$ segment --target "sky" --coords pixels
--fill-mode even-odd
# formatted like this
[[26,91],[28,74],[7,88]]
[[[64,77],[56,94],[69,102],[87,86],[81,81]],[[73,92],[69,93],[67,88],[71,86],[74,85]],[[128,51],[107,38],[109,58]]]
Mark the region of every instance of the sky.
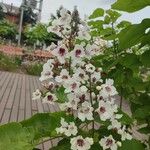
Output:
[[[96,8],[100,8],[109,9],[112,3],[116,1],[117,0],[43,0],[43,1],[42,20],[40,21],[44,22],[48,22],[49,18],[50,18],[50,14],[53,13],[55,14],[56,10],[62,5],[66,8],[70,10],[73,10],[74,6],[77,6],[79,11],[82,18],[86,15],[90,15]],[[122,18],[121,16],[120,20],[128,20],[134,23],[140,23],[143,18],[149,18],[150,16],[150,7],[147,7],[135,13],[123,13]],[[0,0],[1,1],[2,1],[5,3],[11,4],[12,3],[17,6],[21,6],[20,5],[22,1],[23,0]]]

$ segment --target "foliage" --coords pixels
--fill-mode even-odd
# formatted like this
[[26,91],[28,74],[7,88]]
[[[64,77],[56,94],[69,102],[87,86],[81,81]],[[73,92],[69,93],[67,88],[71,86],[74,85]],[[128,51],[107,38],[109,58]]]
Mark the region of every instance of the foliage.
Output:
[[13,24],[5,20],[1,20],[3,21],[0,21],[0,37],[3,38],[13,40],[16,38],[17,30],[16,25]]
[[[131,23],[124,21],[118,24],[117,20],[118,18],[117,16],[115,20],[109,19],[115,16],[109,13],[109,17],[106,10],[106,15],[104,15],[104,19],[100,18],[100,19],[90,21],[89,23],[92,27],[92,36],[102,36],[100,37],[109,41],[109,47],[105,51],[103,55],[97,56],[93,59],[93,63],[97,66],[103,66],[105,73],[104,71],[105,76],[113,78],[118,91],[121,96],[120,108],[122,105],[122,97],[130,102],[133,118],[137,119],[138,125],[145,123],[147,124],[146,130],[150,130],[150,119],[149,121],[150,113],[149,88],[150,84],[149,79],[149,67],[150,61],[149,56],[150,58],[150,53],[149,32],[149,26],[150,28],[149,18],[145,19],[140,23],[131,25]],[[149,5],[149,1],[141,1],[119,0],[114,4],[113,3],[112,8],[129,12],[137,11],[138,10]],[[146,70],[144,73],[144,77],[142,74],[142,70]],[[143,133],[143,130],[141,128],[140,132]],[[105,24],[108,26],[105,28]],[[134,149],[133,147],[129,149]],[[126,2],[130,2],[130,4]],[[99,31],[99,33],[96,32]],[[116,15],[119,16],[121,15]]]
[[43,44],[44,43],[46,43],[48,45],[52,42],[56,42],[59,38],[59,37],[52,33],[48,33],[47,30],[47,25],[40,23],[32,27],[33,26],[27,26],[24,32],[25,38],[26,36],[26,41],[28,44],[32,44],[37,43],[37,41]]
[[0,4],[0,20],[3,20],[4,18],[4,14],[2,6]]
[[31,75],[40,76],[40,75],[42,71],[43,66],[42,68],[43,64],[41,63],[40,63],[34,62],[36,63],[31,63],[25,66],[25,71],[26,69],[27,74]]
[[10,71],[16,71],[18,69],[21,64],[21,62],[20,58],[16,57],[12,57],[5,55],[2,53],[0,53],[0,68],[1,70]]
[[37,14],[33,12],[32,8],[31,7],[27,7],[24,12],[23,20],[23,24],[24,26],[28,24],[32,24],[32,25],[36,24],[37,18]]
[[113,7],[111,8],[115,9],[128,12],[134,12],[139,10],[145,7],[150,5],[150,1],[148,0],[137,0],[139,1],[135,0],[119,0],[111,6]]
[[31,134],[27,128],[22,127],[22,125],[18,123],[9,123],[11,124],[4,125],[0,127],[0,147],[1,149],[10,150],[16,150],[14,149],[23,150],[32,150],[34,147],[32,141],[33,143],[33,134]]
[[0,127],[0,147],[1,149],[10,150],[17,150],[15,149],[22,150],[32,150],[40,140],[43,137],[48,137],[55,136],[55,134],[54,129],[59,126],[60,118],[63,117],[67,118],[68,120],[72,119],[68,116],[64,116],[66,115],[62,112],[58,113],[54,113],[48,114],[50,113],[44,114],[38,114],[29,119],[19,123],[12,123],[4,125]]

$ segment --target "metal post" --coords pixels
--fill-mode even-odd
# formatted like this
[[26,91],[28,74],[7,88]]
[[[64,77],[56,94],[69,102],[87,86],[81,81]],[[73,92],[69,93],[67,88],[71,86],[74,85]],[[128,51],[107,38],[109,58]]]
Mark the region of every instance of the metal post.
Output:
[[40,22],[41,18],[42,9],[43,5],[43,0],[40,0],[39,4],[40,2],[39,7],[39,13],[38,18],[38,22]]
[[23,21],[24,11],[24,4],[25,0],[22,0],[21,10],[20,21],[19,25],[19,29],[18,42],[18,46],[20,46],[21,42],[22,28]]

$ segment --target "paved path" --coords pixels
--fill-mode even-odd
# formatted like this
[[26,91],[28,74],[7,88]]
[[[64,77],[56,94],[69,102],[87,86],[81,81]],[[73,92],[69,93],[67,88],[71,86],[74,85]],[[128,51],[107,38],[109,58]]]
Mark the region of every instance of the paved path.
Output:
[[[7,124],[5,123],[11,122],[15,122],[22,121],[22,120],[30,118],[33,115],[37,113],[50,112],[58,111],[58,107],[56,105],[55,107],[47,104],[42,104],[42,102],[40,101],[32,101],[31,99],[33,91],[38,88],[41,88],[40,81],[39,83],[38,77],[28,75],[13,73],[0,71],[0,125]],[[49,141],[38,146],[41,150],[47,150],[51,147],[57,144],[58,140],[59,139],[55,139],[57,140]]]

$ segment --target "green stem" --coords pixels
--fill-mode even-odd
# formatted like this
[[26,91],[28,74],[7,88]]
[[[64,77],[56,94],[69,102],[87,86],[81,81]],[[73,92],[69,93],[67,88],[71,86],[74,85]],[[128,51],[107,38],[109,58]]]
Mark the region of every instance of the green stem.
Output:
[[69,75],[71,75],[71,56],[69,59]]
[[[92,85],[91,74],[89,74],[90,82],[90,99],[91,105],[93,108],[93,104],[92,93]],[[92,135],[94,138],[94,119],[92,122]],[[93,112],[93,119],[94,117],[94,110]]]

